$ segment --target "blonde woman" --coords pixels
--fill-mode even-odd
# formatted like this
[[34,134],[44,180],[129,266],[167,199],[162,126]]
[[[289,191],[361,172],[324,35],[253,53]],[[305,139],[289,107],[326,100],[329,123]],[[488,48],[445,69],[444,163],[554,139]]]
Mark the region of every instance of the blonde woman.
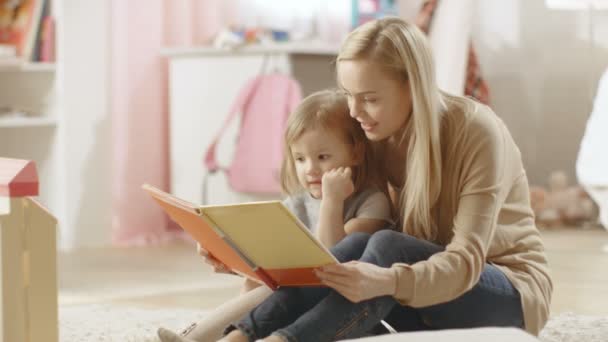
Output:
[[[337,59],[338,84],[347,95],[352,118],[359,122],[367,137],[382,151],[394,202],[399,209],[400,218],[397,231],[383,230],[372,235],[358,260],[318,270],[318,275],[330,289],[280,289],[231,327],[232,331],[221,341],[330,341],[363,336],[377,331],[378,323],[383,319],[399,331],[496,326],[518,327],[536,335],[547,321],[552,287],[544,250],[530,207],[528,185],[519,150],[502,121],[487,107],[469,99],[450,95],[437,88],[432,56],[424,35],[414,26],[396,18],[387,18],[365,24],[352,32],[344,42]],[[349,248],[348,237],[333,248],[346,253]]]
[[[288,196],[284,203],[316,236],[329,249],[347,236],[349,248],[343,253],[332,251],[340,261],[357,260],[371,234],[383,228],[390,227],[393,223],[385,178],[379,167],[371,144],[359,124],[350,118],[347,100],[343,93],[335,90],[323,90],[307,96],[295,109],[288,119],[284,140],[286,152],[283,161],[281,176],[283,190]],[[158,337],[165,342],[209,341],[221,336],[225,327],[256,306],[272,293],[271,289],[247,279],[241,295],[229,301],[210,313],[209,317],[187,329],[180,335],[163,328],[158,329]],[[204,259],[211,264],[217,272],[225,271],[225,267],[209,256]]]

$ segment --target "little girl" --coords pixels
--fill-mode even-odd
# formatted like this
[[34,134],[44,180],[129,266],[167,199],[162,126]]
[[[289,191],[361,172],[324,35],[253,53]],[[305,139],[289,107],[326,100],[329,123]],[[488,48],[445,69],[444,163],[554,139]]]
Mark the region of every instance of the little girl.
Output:
[[[346,96],[337,91],[325,90],[310,95],[299,104],[289,118],[285,135],[285,153],[281,173],[282,188],[288,196],[284,203],[313,233],[329,249],[347,235],[355,232],[372,233],[386,227],[392,222],[390,201],[386,195],[386,183],[379,165],[375,160],[374,152],[359,123],[350,117]],[[163,342],[206,341],[215,340],[221,337],[223,328],[262,302],[273,291],[247,278],[243,288],[243,294],[219,307],[210,314],[209,318],[191,326],[179,335],[163,328],[159,328],[158,335]],[[216,272],[225,272],[225,266],[207,256],[205,251],[199,249],[200,253]]]

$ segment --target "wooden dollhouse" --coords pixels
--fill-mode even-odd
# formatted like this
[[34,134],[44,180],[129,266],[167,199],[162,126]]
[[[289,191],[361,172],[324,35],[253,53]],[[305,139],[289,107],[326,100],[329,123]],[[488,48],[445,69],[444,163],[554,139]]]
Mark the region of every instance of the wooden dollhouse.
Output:
[[58,341],[58,326],[56,256],[56,219],[39,203],[30,196],[38,196],[38,177],[34,161],[0,158],[0,258],[1,282],[0,309],[0,342],[15,342]]

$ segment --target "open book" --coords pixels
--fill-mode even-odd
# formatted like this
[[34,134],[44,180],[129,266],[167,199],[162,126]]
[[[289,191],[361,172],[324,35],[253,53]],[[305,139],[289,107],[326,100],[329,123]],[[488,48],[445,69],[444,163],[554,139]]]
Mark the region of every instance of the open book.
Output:
[[240,204],[205,206],[199,206],[180,199],[149,185],[142,187],[156,200],[169,216],[196,240],[203,248],[233,271],[264,283],[274,290],[282,286],[323,286],[312,270],[318,267],[339,262],[280,201],[255,202]]

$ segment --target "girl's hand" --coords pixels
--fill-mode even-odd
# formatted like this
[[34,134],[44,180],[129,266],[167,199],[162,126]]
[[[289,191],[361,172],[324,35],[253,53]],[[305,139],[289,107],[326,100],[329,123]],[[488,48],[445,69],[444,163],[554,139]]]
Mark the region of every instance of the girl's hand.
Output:
[[325,266],[316,270],[315,273],[320,279],[322,283],[335,290],[352,302],[356,303],[373,298],[388,295],[394,295],[396,290],[396,275],[391,269],[377,266],[369,263],[356,261],[352,261],[345,263]]
[[354,185],[352,181],[352,172],[350,167],[340,167],[324,173],[322,177],[322,194],[323,198],[329,198],[342,201],[349,197],[354,191]]
[[234,274],[227,266],[215,258],[211,255],[197,243],[197,250],[198,254],[202,256],[204,260],[204,262],[212,266],[215,273]]

